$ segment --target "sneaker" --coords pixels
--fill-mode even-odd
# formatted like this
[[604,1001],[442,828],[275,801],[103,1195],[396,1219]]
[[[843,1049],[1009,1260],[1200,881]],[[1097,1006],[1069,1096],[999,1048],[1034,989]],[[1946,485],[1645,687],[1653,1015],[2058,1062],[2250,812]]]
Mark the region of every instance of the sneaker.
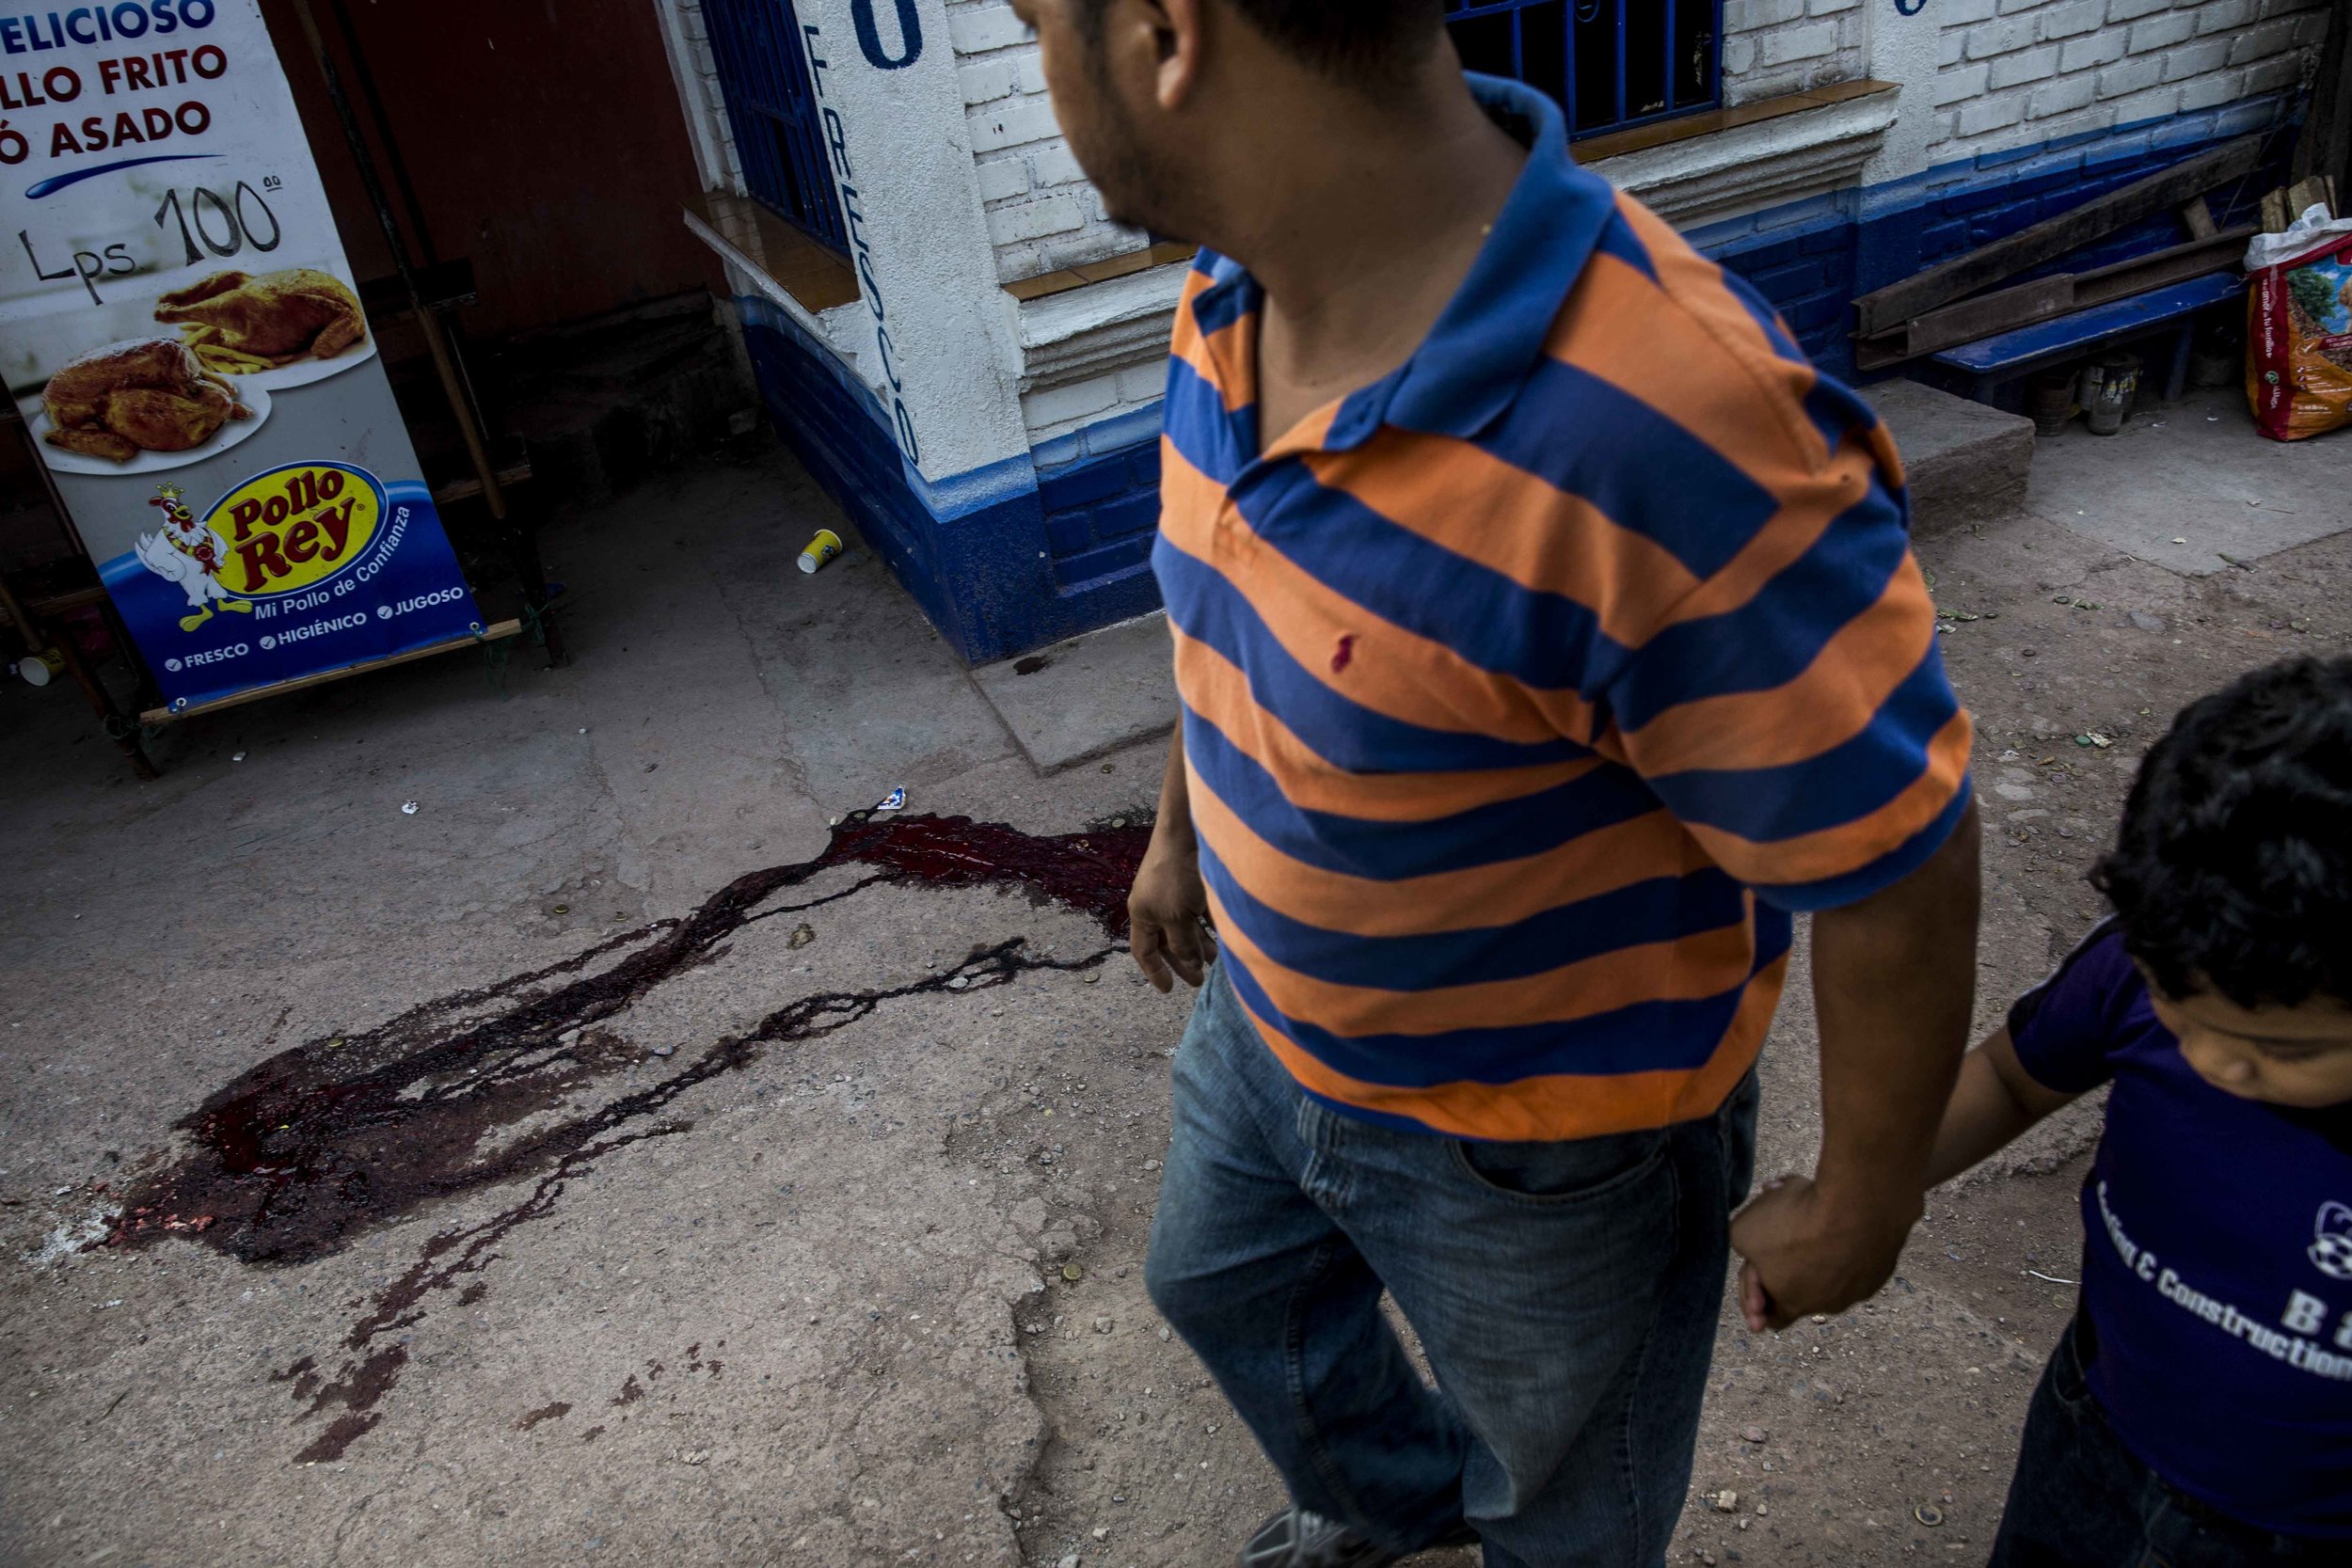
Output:
[[1241,1549],[1237,1559],[1238,1568],[1384,1568],[1400,1560],[1403,1554],[1385,1548],[1330,1518],[1305,1508],[1286,1509],[1266,1520]]

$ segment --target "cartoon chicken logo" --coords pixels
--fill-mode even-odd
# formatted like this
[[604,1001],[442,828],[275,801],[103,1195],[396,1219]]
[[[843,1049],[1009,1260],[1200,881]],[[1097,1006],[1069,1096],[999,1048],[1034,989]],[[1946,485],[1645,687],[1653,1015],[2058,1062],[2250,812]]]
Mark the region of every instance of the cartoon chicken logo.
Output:
[[192,632],[211,619],[217,609],[250,614],[252,604],[233,596],[219,576],[228,555],[228,543],[197,517],[182,501],[182,490],[164,483],[150,503],[164,512],[165,525],[153,533],[141,533],[134,550],[146,569],[180,588],[186,594],[191,612],[179,620],[182,630]]

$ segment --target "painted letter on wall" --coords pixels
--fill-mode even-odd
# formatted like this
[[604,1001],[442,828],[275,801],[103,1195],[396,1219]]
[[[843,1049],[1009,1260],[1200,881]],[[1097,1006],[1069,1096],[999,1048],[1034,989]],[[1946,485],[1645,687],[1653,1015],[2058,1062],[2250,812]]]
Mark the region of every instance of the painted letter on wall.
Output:
[[880,36],[874,10],[874,0],[852,0],[853,25],[861,50],[869,63],[880,70],[898,70],[912,64],[920,57],[923,46],[920,19],[914,0],[896,0],[896,8],[903,52],[895,57],[887,54]]

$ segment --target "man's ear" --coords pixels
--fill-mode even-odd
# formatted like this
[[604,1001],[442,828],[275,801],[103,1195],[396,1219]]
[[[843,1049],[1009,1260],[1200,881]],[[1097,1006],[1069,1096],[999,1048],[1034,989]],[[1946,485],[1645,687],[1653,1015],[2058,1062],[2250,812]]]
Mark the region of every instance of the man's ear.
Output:
[[1155,89],[1160,107],[1172,113],[1187,105],[1200,86],[1214,24],[1226,18],[1211,19],[1212,0],[1139,0],[1144,8],[1152,12],[1158,57]]

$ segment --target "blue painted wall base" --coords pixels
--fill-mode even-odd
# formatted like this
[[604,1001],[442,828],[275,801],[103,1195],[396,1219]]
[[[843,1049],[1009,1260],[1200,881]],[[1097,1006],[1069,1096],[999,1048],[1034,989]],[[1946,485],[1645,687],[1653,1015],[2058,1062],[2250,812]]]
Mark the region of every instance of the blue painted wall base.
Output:
[[761,392],[776,428],[962,658],[977,666],[1157,609],[1159,596],[1144,559],[1157,510],[1145,514],[1136,497],[1156,497],[1158,461],[1156,426],[1135,447],[1045,469],[1029,453],[932,486],[904,462],[873,394],[771,300],[748,295],[738,300],[747,347]]
[[[739,301],[748,348],[775,425],[959,653],[970,663],[986,663],[1159,608],[1147,561],[1157,516],[1159,409],[1154,407],[1111,419],[987,468],[930,485],[904,463],[872,393],[771,301],[753,295]],[[1832,193],[1690,231],[1692,243],[1756,285],[1826,372],[1851,377],[1851,299],[2242,135],[2267,134],[2264,166],[2214,196],[2214,219],[2222,227],[2251,220],[2262,193],[2280,184],[2298,103],[2294,97],[2275,96],[1953,162],[1890,184]],[[2120,230],[2041,271],[2074,270],[2142,253],[2184,238],[2177,215],[2166,212]]]

